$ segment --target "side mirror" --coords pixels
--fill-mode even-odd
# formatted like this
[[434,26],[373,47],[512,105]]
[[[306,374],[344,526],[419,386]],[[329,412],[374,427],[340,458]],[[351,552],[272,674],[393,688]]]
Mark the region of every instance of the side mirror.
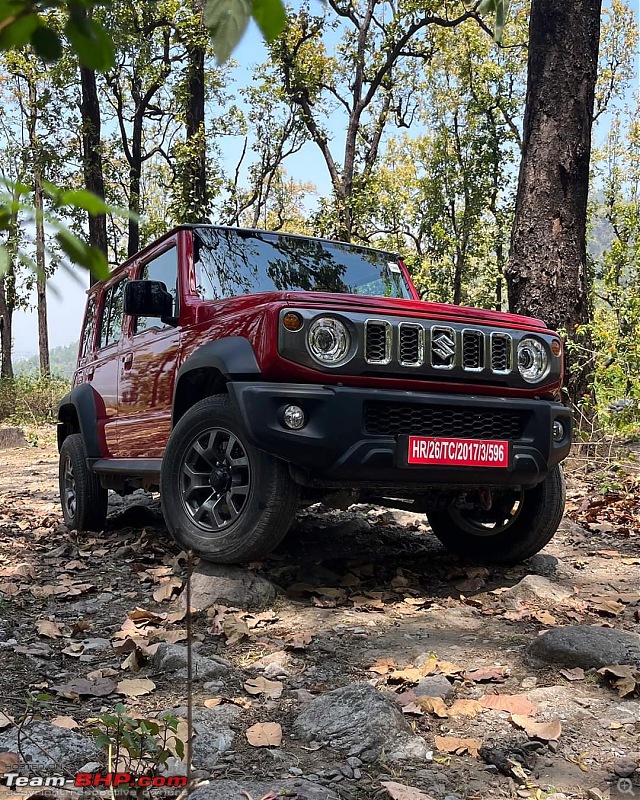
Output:
[[124,313],[134,316],[158,317],[164,322],[175,325],[176,321],[173,315],[173,297],[168,291],[165,283],[159,281],[145,280],[131,280],[126,283],[124,291]]

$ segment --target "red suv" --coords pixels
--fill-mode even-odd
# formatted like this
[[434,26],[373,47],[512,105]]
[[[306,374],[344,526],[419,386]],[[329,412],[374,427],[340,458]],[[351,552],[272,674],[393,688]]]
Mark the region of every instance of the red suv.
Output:
[[167,527],[181,545],[212,561],[229,562],[257,559],[270,551],[285,535],[300,504],[370,502],[425,512],[435,534],[445,546],[473,559],[512,562],[531,556],[547,544],[561,521],[566,496],[560,462],[568,455],[571,437],[571,413],[558,401],[563,375],[562,340],[539,320],[510,314],[421,301],[402,260],[392,253],[316,238],[205,225],[180,226],[140,252],[89,291],[73,388],[59,405],[60,493],[65,522],[77,530],[100,530],[105,522],[108,488],[125,495],[137,488],[159,489]]

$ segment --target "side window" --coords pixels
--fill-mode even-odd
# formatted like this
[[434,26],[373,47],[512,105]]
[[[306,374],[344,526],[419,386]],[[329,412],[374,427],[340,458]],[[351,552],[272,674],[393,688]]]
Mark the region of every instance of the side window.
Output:
[[121,338],[123,318],[123,301],[125,280],[121,280],[106,292],[102,310],[99,343],[100,348],[105,347],[116,342]]
[[[163,282],[173,297],[173,315],[177,316],[178,312],[177,305],[177,290],[178,272],[177,249],[172,247],[143,266],[140,275],[140,280],[151,280]],[[135,334],[151,328],[162,328],[167,327],[159,318],[141,317],[137,318],[135,325]]]
[[94,293],[88,299],[83,330],[81,340],[79,356],[80,359],[84,358],[89,351],[92,342],[95,324],[96,299],[97,295]]

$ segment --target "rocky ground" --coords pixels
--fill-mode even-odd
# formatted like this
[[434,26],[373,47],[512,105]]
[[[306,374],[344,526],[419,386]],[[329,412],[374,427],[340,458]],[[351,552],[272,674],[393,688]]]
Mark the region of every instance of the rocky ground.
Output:
[[[460,562],[441,548],[420,516],[361,505],[340,513],[318,507],[305,511],[276,554],[246,570],[192,564],[191,594],[193,637],[193,764],[199,800],[346,799],[453,800],[507,797],[592,798],[640,796],[640,489],[636,460],[620,462],[605,455],[599,460],[590,455],[572,466],[567,517],[552,544],[529,562],[514,568],[484,568]],[[124,502],[114,495],[106,532],[84,537],[62,526],[57,497],[57,458],[52,431],[39,431],[28,447],[4,449],[0,493],[0,773],[75,775],[78,770],[117,768],[142,773],[162,748],[165,774],[184,774],[180,745],[185,739],[188,696],[185,583],[190,564],[164,530],[157,499],[140,493]]]

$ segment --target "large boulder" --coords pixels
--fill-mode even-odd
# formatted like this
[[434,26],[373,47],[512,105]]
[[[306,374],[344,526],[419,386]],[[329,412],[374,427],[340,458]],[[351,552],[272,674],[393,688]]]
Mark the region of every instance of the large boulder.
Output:
[[190,800],[245,800],[249,797],[259,800],[259,798],[275,796],[290,797],[296,800],[337,800],[336,794],[327,788],[302,779],[286,779],[266,782],[239,782],[231,780],[211,780],[208,784],[195,789],[189,796]]
[[527,603],[542,603],[546,605],[561,604],[573,596],[573,591],[540,575],[527,575],[519,582],[502,593],[501,598],[506,606],[516,609]]
[[[202,611],[218,603],[244,609],[259,609],[267,607],[273,603],[277,595],[276,587],[267,580],[244,568],[201,561],[193,571],[191,579],[191,609]],[[180,596],[181,607],[186,609],[186,590]]]
[[[174,673],[176,677],[187,679],[187,670],[188,652],[187,647],[176,644],[161,643],[151,658],[151,665],[156,671]],[[194,680],[205,680],[218,677],[229,672],[230,668],[230,662],[223,658],[216,656],[207,657],[192,651],[192,672]]]
[[631,664],[640,665],[640,635],[616,629],[584,625],[576,625],[552,628],[539,636],[529,645],[528,655],[535,660],[570,668],[579,667],[584,669],[595,668],[616,664]]
[[427,757],[428,749],[426,742],[422,737],[413,736],[411,728],[398,708],[368,683],[356,683],[321,695],[309,704],[294,721],[293,729],[297,736],[306,741],[325,741],[331,748],[346,751],[367,761],[376,760],[384,749],[385,754],[393,753],[393,760]]
[[17,770],[24,774],[25,768],[29,773],[44,772],[59,774],[61,764],[72,773],[79,770],[87,762],[100,760],[102,756],[91,740],[73,731],[44,722],[35,722],[23,727],[19,736],[18,728],[12,727],[0,733],[0,750],[19,754],[22,768]]

